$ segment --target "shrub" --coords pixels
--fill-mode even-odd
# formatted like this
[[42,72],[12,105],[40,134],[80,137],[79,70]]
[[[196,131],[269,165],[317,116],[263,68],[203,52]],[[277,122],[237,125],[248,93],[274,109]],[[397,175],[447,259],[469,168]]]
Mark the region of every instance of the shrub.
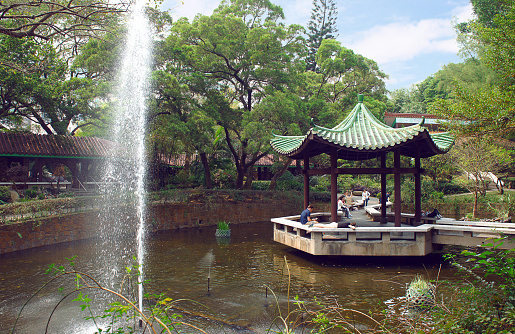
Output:
[[339,188],[341,192],[343,192],[353,188],[354,180],[352,176],[353,175],[345,174],[343,175],[338,175],[337,182],[338,190]]
[[329,191],[330,187],[330,176],[325,175],[322,175],[318,176],[314,176],[310,177],[310,188],[314,190],[315,191]]
[[4,202],[8,202],[11,198],[10,187],[8,186],[0,186],[0,200]]
[[266,181],[266,180],[264,181],[253,181],[252,184],[252,190],[268,190],[271,181]]
[[330,202],[331,200],[331,194],[332,193],[328,192],[312,191],[314,192],[310,192],[310,194],[309,198],[310,202],[316,201],[319,202]]
[[287,171],[277,180],[277,189],[280,190],[295,190],[299,191],[303,190],[303,181],[301,180],[302,176],[294,176],[291,172]]
[[37,197],[38,195],[38,194],[37,190],[31,189],[26,189],[24,193],[25,197],[28,198],[33,199]]

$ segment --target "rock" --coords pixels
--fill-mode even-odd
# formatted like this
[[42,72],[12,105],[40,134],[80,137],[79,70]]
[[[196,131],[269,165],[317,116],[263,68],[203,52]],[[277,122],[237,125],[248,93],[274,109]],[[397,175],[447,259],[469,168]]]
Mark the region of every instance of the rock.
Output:
[[11,197],[11,201],[12,203],[19,202],[20,198],[19,194],[16,191],[12,190],[10,191]]

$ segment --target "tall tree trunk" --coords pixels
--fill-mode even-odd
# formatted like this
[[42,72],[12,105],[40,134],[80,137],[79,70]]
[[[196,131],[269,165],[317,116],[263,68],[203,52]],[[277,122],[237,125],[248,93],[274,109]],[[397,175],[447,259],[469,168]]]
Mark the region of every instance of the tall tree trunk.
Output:
[[243,189],[244,178],[245,174],[245,170],[242,169],[244,168],[237,168],[237,177],[235,187],[236,185],[236,189]]
[[253,166],[252,166],[248,168],[246,173],[247,177],[245,184],[245,188],[246,190],[250,190],[252,185],[253,177]]
[[477,218],[478,206],[478,198],[479,190],[479,185],[477,185],[475,190],[474,193],[474,200],[473,213],[473,217],[474,219]]
[[[275,190],[277,185],[277,180],[283,175],[290,165],[292,161],[292,159],[288,158],[287,160],[278,172],[274,174],[274,175],[271,180],[268,190]],[[300,164],[298,164],[296,165],[300,166]]]
[[210,169],[209,164],[206,153],[201,151],[200,156],[205,172],[205,185],[207,189],[211,189],[212,187],[212,181]]

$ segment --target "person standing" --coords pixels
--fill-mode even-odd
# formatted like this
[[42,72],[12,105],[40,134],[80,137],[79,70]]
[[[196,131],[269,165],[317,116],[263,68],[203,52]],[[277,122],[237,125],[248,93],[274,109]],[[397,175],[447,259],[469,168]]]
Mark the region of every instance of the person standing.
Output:
[[364,204],[364,207],[368,206],[369,196],[370,198],[370,194],[367,189],[363,190],[362,195],[362,200]]
[[314,210],[314,206],[311,204],[309,204],[307,208],[303,211],[302,212],[300,218],[300,223],[302,224],[306,224],[309,222],[315,222],[317,221],[316,217],[315,219],[311,219],[310,215]]

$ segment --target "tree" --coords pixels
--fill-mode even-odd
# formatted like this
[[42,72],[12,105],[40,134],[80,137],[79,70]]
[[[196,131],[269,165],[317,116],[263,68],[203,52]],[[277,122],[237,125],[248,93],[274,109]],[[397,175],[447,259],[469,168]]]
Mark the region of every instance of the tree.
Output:
[[450,182],[454,176],[460,175],[461,171],[456,165],[453,160],[453,156],[449,154],[441,154],[422,160],[422,168],[425,170],[424,175],[431,179],[433,184],[433,188],[438,189],[440,181],[446,182]]
[[[350,110],[356,103],[357,94],[367,94],[367,101],[384,112],[385,105],[380,106],[372,101],[384,101],[386,90],[384,80],[387,76],[380,70],[374,61],[357,54],[351,50],[344,47],[338,41],[326,39],[322,43],[317,53],[316,59],[319,66],[319,73],[309,71],[305,73],[305,83],[301,94],[318,108],[318,113],[312,116],[316,122],[325,126],[335,125],[345,117],[344,110]],[[325,102],[328,108],[321,108]],[[378,112],[375,107],[373,112]],[[324,109],[324,113],[319,112]]]
[[454,91],[456,83],[472,92],[476,92],[482,89],[489,89],[499,83],[499,79],[495,72],[484,64],[482,60],[470,58],[461,63],[450,63],[444,66],[436,73],[428,77],[420,83],[414,85],[408,89],[400,89],[396,90],[391,93],[391,104],[390,109],[392,112],[405,113],[418,113],[423,114],[429,112],[429,105],[438,99],[451,100],[455,99],[456,95]]
[[[493,70],[500,80],[494,87],[485,87],[479,90],[472,90],[457,82],[455,93],[456,97],[455,101],[438,101],[432,108],[433,112],[446,118],[453,120],[449,125],[456,131],[464,134],[481,133],[498,137],[503,136],[512,136],[515,132],[515,125],[513,120],[515,115],[515,97],[513,88],[515,87],[515,54],[514,50],[515,42],[515,1],[495,1],[491,3],[496,6],[491,6],[485,1],[473,1],[474,10],[489,14],[469,23],[470,28],[470,36],[482,49],[480,56],[482,61]],[[485,9],[484,11],[479,11],[480,8]]]
[[225,139],[234,161],[237,173],[236,187],[242,188],[245,176],[255,163],[270,150],[268,140],[258,137],[250,130],[255,124],[254,119],[259,118],[259,114],[251,112],[268,95],[277,90],[286,90],[289,84],[293,85],[296,73],[302,70],[300,59],[305,53],[304,39],[300,36],[303,30],[299,25],[284,26],[276,21],[283,17],[281,8],[266,1],[242,0],[222,3],[214,12],[212,16],[197,16],[191,24],[185,19],[178,20],[173,25],[165,46],[168,51],[167,58],[181,68],[183,72],[194,77],[201,77],[203,81],[215,82],[214,86],[208,85],[203,98],[223,98],[221,102],[206,110],[216,123],[224,129]]
[[[48,43],[39,44],[32,39],[20,39],[4,35],[0,39],[0,57],[11,59],[23,68],[31,68],[29,72],[14,67],[0,66],[0,119],[4,127],[11,128],[13,123],[25,119],[39,125],[47,134],[68,134],[68,129],[70,125],[89,118],[98,116],[99,109],[94,102],[99,93],[89,78],[67,77],[68,69],[66,62],[61,59],[53,46]],[[37,63],[37,68],[32,68]]]
[[432,112],[448,120],[444,125],[448,129],[459,135],[467,136],[480,134],[488,136],[500,137],[511,134],[515,131],[515,125],[513,96],[511,92],[507,92],[502,90],[497,87],[492,89],[484,89],[474,93],[456,84],[456,97],[454,101],[438,99],[431,107]]
[[510,163],[510,157],[507,151],[492,143],[489,139],[481,137],[469,137],[461,140],[450,152],[456,166],[464,171],[467,179],[464,184],[474,195],[473,217],[476,218],[478,211],[478,196],[486,194],[488,173],[496,173],[503,170],[506,165]]
[[311,17],[308,23],[308,48],[309,46],[307,61],[307,70],[314,71],[317,69],[317,64],[316,55],[324,39],[334,39],[337,37],[333,35],[338,32],[336,25],[336,21],[338,13],[334,0],[313,0],[313,7],[311,11]]
[[114,2],[102,0],[98,1],[92,1],[84,0],[80,1],[58,0],[49,1],[45,0],[31,0],[25,1],[7,0],[0,3],[0,33],[17,38],[33,37],[48,41],[57,36],[61,38],[86,37],[98,37],[104,35],[113,19],[115,14],[122,13],[128,10],[130,2],[126,1],[118,1]]

